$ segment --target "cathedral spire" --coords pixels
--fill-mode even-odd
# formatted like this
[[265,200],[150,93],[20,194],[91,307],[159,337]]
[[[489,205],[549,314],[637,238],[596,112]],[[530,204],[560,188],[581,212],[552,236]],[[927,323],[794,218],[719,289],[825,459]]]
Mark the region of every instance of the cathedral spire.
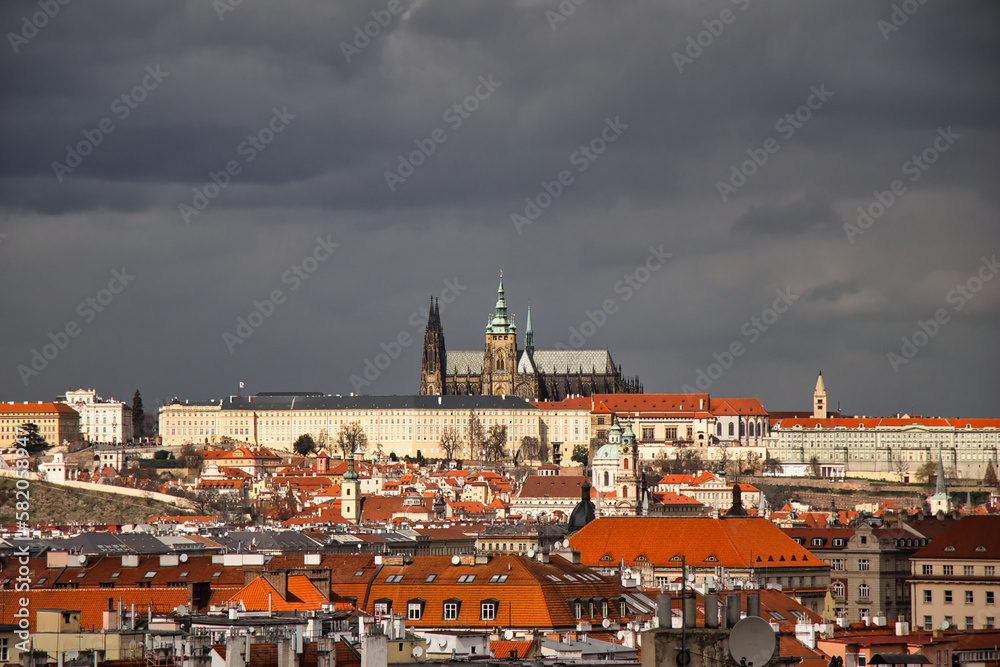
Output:
[[526,353],[530,356],[533,356],[534,352],[534,341],[531,320],[530,301],[527,308],[527,318],[525,336],[525,344],[524,348]]

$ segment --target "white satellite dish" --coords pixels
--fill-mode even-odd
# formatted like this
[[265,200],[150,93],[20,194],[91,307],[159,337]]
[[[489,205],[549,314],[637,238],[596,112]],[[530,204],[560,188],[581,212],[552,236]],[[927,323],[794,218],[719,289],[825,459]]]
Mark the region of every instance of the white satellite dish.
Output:
[[452,565],[459,565],[461,561],[460,557],[457,555],[453,555],[451,561]]
[[606,629],[610,626],[611,623],[609,619],[605,618],[602,622],[602,626]]
[[509,641],[513,639],[514,637],[514,632],[509,629],[504,631],[504,638]]
[[536,553],[532,550],[529,550],[527,553],[527,557],[530,558],[534,558],[535,554]]
[[76,557],[77,562],[81,565],[85,564],[87,560],[86,556],[81,554]]
[[625,631],[623,630],[619,630],[616,635],[619,640],[620,638],[620,640],[625,638]]
[[418,658],[422,656],[424,652],[424,650],[422,646],[417,645],[412,648],[411,655],[414,657]]
[[179,557],[180,562],[185,563],[188,561],[188,554],[184,553],[181,553]]
[[731,656],[737,664],[741,664],[744,659],[755,667],[762,667],[773,657],[776,643],[776,635],[769,623],[760,617],[748,616],[738,622],[732,629],[729,639],[729,648]]

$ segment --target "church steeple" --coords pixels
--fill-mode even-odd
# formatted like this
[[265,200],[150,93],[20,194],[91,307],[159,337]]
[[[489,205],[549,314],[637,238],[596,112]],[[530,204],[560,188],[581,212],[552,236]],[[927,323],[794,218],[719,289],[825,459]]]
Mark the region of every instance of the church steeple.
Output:
[[507,309],[501,271],[497,300],[495,306],[495,312],[493,318],[488,325],[486,333],[499,335],[516,333],[516,328],[507,314]]
[[435,298],[431,297],[424,340],[421,373],[421,395],[436,395],[445,393],[444,381],[447,367],[444,337],[439,312],[439,304]]
[[525,341],[524,350],[529,356],[533,356],[534,352],[534,343],[531,319],[530,302],[527,308],[527,318],[525,336]]
[[813,418],[822,419],[827,418],[827,396],[822,376],[822,372],[820,370],[814,393],[814,407]]

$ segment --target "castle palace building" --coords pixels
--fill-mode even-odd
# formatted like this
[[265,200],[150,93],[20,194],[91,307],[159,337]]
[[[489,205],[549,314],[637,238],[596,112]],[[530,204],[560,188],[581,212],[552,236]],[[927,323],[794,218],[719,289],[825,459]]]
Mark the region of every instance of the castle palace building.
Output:
[[637,378],[624,378],[607,350],[579,349],[535,350],[529,305],[523,349],[518,349],[516,326],[508,314],[501,274],[494,314],[487,324],[484,350],[446,350],[444,336],[437,302],[432,297],[424,340],[420,388],[420,395],[513,395],[521,398],[546,401],[559,401],[571,395],[642,393],[642,387]]

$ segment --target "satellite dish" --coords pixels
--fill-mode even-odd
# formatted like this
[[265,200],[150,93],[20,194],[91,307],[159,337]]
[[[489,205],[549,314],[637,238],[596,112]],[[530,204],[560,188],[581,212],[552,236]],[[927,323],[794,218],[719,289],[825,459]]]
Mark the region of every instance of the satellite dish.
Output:
[[411,654],[414,657],[418,658],[422,656],[424,652],[424,648],[418,645],[413,647]]
[[509,629],[504,631],[504,638],[508,641],[513,639],[514,638],[514,634],[512,630]]
[[619,630],[616,635],[619,640],[620,638],[620,640],[625,638],[625,631],[623,630]]
[[611,623],[609,619],[605,618],[602,622],[602,626],[606,629],[610,626]]
[[185,563],[188,561],[188,554],[184,553],[181,553],[179,557],[180,562]]
[[451,561],[452,565],[459,565],[461,561],[460,557],[457,555],[453,555]]
[[527,553],[527,557],[530,558],[534,558],[535,554],[536,553],[532,550],[529,550]]
[[86,556],[81,554],[76,557],[77,562],[81,565],[85,565],[87,558]]
[[757,616],[747,616],[738,622],[732,629],[729,639],[729,648],[732,658],[740,665],[744,659],[755,667],[763,667],[774,655],[776,640],[775,633],[768,622]]

